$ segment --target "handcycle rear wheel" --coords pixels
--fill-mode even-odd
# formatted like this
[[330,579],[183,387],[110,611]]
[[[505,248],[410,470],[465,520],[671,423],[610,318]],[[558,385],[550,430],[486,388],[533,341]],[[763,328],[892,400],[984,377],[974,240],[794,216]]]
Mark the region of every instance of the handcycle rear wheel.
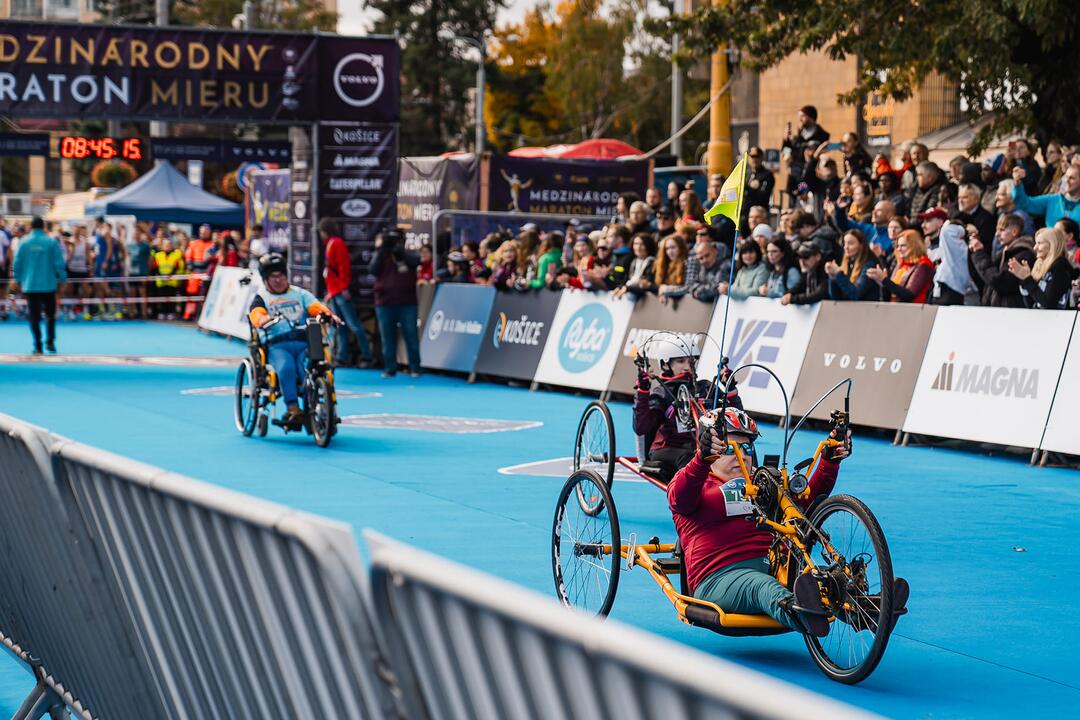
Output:
[[[564,605],[602,616],[607,615],[612,606],[617,589],[621,565],[619,524],[617,514],[610,491],[599,474],[592,470],[584,469],[572,473],[561,490],[556,507],[552,535],[552,566],[556,592]],[[597,495],[603,501],[595,506],[595,512],[587,512],[578,499],[583,494],[587,496]]]
[[[893,572],[887,542],[879,524],[867,506],[854,497],[842,495],[828,498],[817,507],[810,518],[810,523],[825,535],[834,549],[844,560],[842,566],[834,567],[825,583],[828,598],[836,611],[828,635],[821,638],[805,636],[807,647],[815,663],[832,680],[848,684],[858,683],[870,675],[883,657],[893,625]],[[807,549],[822,570],[836,560],[815,535]]]
[[317,445],[324,448],[328,446],[336,428],[335,407],[332,387],[327,377],[320,373],[311,378],[307,384],[306,411],[310,431]]
[[253,362],[250,358],[244,358],[237,369],[234,397],[234,419],[237,429],[245,436],[251,436],[255,429],[259,415],[261,394],[259,390],[256,373]]
[[[573,461],[573,471],[586,469],[595,471],[603,481],[609,491],[612,487],[615,465],[615,445],[614,426],[610,411],[603,401],[593,401],[587,407],[580,420],[575,442]],[[579,487],[577,497],[583,511],[590,515],[599,513],[602,509],[602,499],[596,495],[589,496],[584,494],[585,487]]]

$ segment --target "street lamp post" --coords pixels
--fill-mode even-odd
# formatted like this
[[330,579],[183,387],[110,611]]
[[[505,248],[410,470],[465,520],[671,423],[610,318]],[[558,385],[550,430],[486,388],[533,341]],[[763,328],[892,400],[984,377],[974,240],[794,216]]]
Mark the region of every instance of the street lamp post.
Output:
[[466,36],[454,35],[453,39],[463,42],[479,52],[479,57],[476,78],[475,129],[475,149],[477,156],[485,151],[486,136],[483,113],[484,105],[486,48],[483,36],[479,39]]

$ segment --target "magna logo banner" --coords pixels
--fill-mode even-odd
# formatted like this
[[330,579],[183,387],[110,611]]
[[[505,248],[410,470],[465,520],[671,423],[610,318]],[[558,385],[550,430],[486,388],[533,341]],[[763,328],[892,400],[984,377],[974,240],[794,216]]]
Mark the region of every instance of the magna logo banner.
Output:
[[542,382],[565,386],[599,390],[606,389],[619,354],[634,305],[632,301],[625,298],[613,299],[609,293],[595,293],[577,290],[563,291],[560,304],[554,318],[535,379]]
[[528,292],[500,292],[496,294],[489,319],[487,333],[481,347],[475,370],[479,374],[491,375],[522,380],[533,380],[563,293],[549,290],[535,290]]
[[939,307],[903,428],[904,432],[1030,448],[1039,447],[1047,423],[1075,317],[1074,312],[972,307]]
[[421,362],[424,367],[466,372],[472,372],[484,336],[495,292],[493,287],[459,284],[438,285],[421,340]]
[[851,408],[852,421],[857,424],[890,429],[900,428],[904,422],[919,373],[921,363],[936,313],[935,306],[900,303],[874,304],[826,301],[822,303],[792,399],[792,411],[799,416],[809,411],[812,418],[827,420],[832,410],[842,406],[845,389],[841,389],[811,411],[811,407],[832,387],[848,378],[852,379]]

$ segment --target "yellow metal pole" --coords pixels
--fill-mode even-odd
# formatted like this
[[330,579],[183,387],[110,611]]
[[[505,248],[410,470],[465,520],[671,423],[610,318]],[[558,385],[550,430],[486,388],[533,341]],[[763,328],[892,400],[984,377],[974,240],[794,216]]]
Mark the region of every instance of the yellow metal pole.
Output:
[[[730,91],[726,91],[721,98],[715,99],[710,109],[710,137],[707,150],[707,171],[710,176],[717,173],[722,173],[726,176],[733,167],[733,153],[731,141],[730,118],[731,114],[730,103]],[[726,47],[721,45],[711,57],[710,97],[714,97],[728,81]],[[713,0],[713,4],[719,6],[726,0]]]

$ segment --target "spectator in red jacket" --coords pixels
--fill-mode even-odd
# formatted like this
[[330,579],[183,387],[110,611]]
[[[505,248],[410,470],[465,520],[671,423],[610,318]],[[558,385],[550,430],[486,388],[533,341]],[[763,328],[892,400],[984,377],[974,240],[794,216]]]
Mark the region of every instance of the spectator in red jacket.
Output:
[[324,277],[327,290],[325,303],[344,323],[335,330],[335,364],[339,366],[348,366],[350,359],[350,334],[356,337],[359,349],[359,359],[356,367],[367,368],[372,366],[370,341],[361,321],[351,295],[350,287],[352,279],[351,259],[348,247],[338,233],[337,223],[324,217],[319,223],[318,230],[320,238],[325,244],[325,256]]

